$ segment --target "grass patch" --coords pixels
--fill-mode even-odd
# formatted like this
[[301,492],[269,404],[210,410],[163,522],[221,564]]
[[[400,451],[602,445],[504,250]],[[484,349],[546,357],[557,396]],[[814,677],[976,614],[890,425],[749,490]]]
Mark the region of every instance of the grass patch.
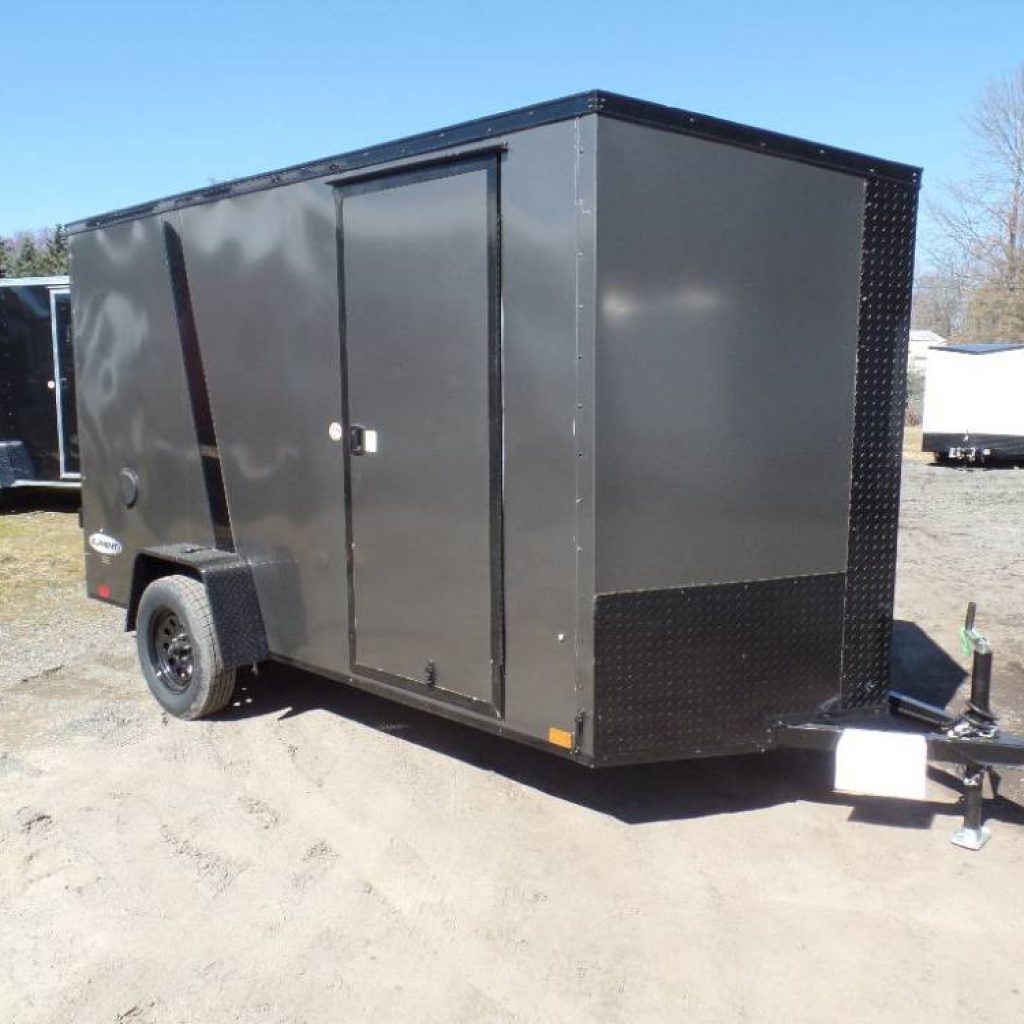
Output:
[[10,610],[31,603],[42,593],[80,582],[84,579],[83,541],[75,513],[59,511],[28,511],[0,516],[0,615],[6,617]]
[[921,426],[906,425],[904,429],[903,455],[905,459],[917,461],[927,461],[931,460],[931,455],[922,451],[922,438],[923,432]]

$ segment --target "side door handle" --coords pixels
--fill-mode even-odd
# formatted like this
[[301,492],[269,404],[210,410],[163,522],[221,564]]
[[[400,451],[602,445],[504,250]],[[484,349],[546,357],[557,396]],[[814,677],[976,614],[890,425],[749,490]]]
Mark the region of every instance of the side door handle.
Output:
[[370,454],[376,454],[378,450],[378,431],[358,424],[351,424],[349,428],[349,450],[351,455],[358,456]]

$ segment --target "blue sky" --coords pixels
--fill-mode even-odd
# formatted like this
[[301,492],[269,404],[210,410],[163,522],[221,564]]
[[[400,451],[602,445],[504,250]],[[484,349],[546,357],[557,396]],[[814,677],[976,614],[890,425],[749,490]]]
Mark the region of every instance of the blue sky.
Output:
[[43,4],[9,3],[0,20],[0,50],[5,82],[0,155],[0,234],[74,219],[219,180],[270,169],[588,88],[605,88],[924,166],[927,191],[968,171],[969,134],[963,122],[984,83],[1024,62],[1024,0],[863,0],[859,3],[719,0],[715,2],[454,2],[413,3],[283,2],[58,2]]

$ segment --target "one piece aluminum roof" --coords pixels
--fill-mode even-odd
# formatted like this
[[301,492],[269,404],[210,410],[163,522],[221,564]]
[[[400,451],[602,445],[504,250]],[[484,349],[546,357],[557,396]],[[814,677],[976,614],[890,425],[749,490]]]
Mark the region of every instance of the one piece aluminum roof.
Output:
[[65,228],[72,234],[118,222],[328,175],[337,174],[447,149],[539,126],[595,113],[621,120],[652,126],[866,177],[883,177],[919,188],[922,169],[672,107],[652,103],[604,91],[593,90],[351,152],[206,187],[70,223]]

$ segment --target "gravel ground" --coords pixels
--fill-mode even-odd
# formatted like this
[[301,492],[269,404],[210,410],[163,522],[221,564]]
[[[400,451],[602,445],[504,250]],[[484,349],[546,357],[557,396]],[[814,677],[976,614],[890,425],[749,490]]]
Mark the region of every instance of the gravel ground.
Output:
[[963,469],[916,461],[905,461],[897,583],[894,682],[942,705],[962,697],[967,684],[964,669],[969,665],[959,654],[958,631],[969,599],[978,603],[978,625],[991,639],[994,650],[993,701],[1008,727],[1024,733],[1024,469],[1006,468]]
[[[958,817],[956,780],[934,770],[925,803],[857,801],[830,793],[828,759],[795,753],[596,772],[277,666],[243,682],[232,708],[214,721],[184,724],[162,715],[140,680],[131,639],[118,632],[120,612],[86,602],[78,585],[59,576],[33,587],[20,557],[0,562],[0,588],[17,576],[24,598],[0,622],[0,1020],[14,1024],[61,1021],[129,1022],[498,1021],[623,1021],[1018,1020],[1024,1016],[1020,979],[1024,813],[1018,779],[990,809],[995,840],[979,855],[948,845]],[[894,675],[902,686],[955,702],[964,677],[955,634],[967,598],[975,598],[997,653],[995,700],[1021,721],[1024,471],[955,471],[910,462],[906,469]],[[23,511],[20,516],[52,515],[53,543],[79,543],[73,514]]]
[[53,671],[107,648],[123,620],[123,613],[108,606],[83,600],[81,532],[77,528],[77,496],[62,492],[49,495],[35,491],[6,492],[0,523],[0,662],[0,687]]

